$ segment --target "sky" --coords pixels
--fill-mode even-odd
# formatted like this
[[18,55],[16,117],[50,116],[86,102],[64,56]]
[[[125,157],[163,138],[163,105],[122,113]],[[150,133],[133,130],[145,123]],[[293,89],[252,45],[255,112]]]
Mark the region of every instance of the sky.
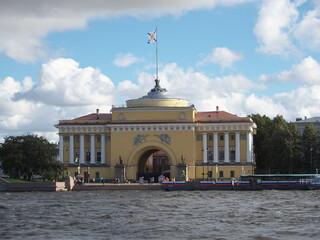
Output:
[[113,105],[118,106],[124,105],[126,100],[138,98],[146,94],[154,85],[155,73],[156,43],[148,43],[148,34],[157,28],[157,36],[160,86],[168,90],[169,95],[189,100],[190,104],[194,104],[198,111],[214,111],[218,105],[221,110],[244,117],[251,114],[261,114],[272,118],[280,114],[288,121],[294,121],[298,117],[320,117],[320,0],[134,0],[54,0],[0,0],[0,143],[7,136],[34,134],[45,137],[52,142],[58,142],[57,129],[53,126],[61,120],[68,120],[92,113],[98,109],[103,113],[109,113]]

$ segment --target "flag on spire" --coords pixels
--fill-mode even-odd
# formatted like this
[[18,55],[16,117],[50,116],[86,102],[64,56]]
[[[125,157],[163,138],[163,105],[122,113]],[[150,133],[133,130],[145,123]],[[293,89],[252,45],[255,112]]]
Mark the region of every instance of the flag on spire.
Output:
[[156,28],[153,32],[149,33],[148,32],[149,37],[148,44],[153,43],[151,42],[156,42],[157,40],[157,30]]

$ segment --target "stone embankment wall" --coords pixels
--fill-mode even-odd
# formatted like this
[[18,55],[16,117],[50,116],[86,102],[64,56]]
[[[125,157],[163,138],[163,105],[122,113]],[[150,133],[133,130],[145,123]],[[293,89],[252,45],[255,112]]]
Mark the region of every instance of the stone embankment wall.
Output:
[[12,192],[27,191],[63,191],[68,190],[64,187],[66,186],[65,182],[27,182],[15,183],[11,183],[7,181],[4,179],[0,178],[0,191]]

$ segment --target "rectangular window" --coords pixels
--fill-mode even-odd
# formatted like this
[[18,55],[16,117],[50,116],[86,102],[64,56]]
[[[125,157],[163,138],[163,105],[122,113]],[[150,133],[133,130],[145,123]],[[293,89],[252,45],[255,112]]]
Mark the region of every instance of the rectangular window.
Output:
[[235,135],[233,134],[231,135],[230,136],[230,140],[233,141],[235,140]]
[[98,136],[97,138],[97,142],[101,142],[101,136]]
[[240,134],[240,140],[247,140],[246,134]]
[[235,177],[235,173],[232,169],[230,172],[230,177],[233,178]]
[[65,142],[69,142],[69,140],[70,138],[65,136],[64,138],[63,136],[63,141]]
[[219,161],[224,161],[224,150],[219,150]]
[[219,171],[219,178],[223,178],[224,176],[222,175],[224,175],[223,171]]
[[219,135],[220,142],[221,141],[225,140],[224,139],[224,135],[220,134],[222,135]]
[[89,150],[86,152],[86,162],[89,163],[90,163],[91,153]]
[[101,152],[97,152],[96,157],[97,155],[97,163],[101,163]]
[[91,136],[88,136],[87,138],[87,142],[91,142]]
[[80,136],[76,136],[75,139],[76,142],[80,142]]
[[208,147],[207,154],[207,158],[209,163],[212,163],[213,161],[213,147]]
[[235,161],[235,150],[231,150],[230,153],[230,161]]
[[77,149],[75,151],[75,163],[79,163],[80,155],[80,151],[81,150]]
[[209,141],[213,141],[213,135],[208,135],[208,137]]
[[95,172],[95,178],[98,179],[100,178],[100,172]]
[[198,141],[202,141],[202,135],[196,135],[196,140]]

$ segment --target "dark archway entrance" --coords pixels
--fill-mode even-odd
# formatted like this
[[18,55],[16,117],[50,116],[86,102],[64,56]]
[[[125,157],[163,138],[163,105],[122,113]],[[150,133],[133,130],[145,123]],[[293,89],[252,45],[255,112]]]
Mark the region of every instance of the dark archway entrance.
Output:
[[140,158],[138,165],[138,174],[137,178],[144,177],[144,180],[148,180],[153,177],[155,182],[158,182],[158,178],[161,174],[162,175],[169,178],[170,180],[170,168],[169,159],[166,153],[157,149],[153,149],[146,151]]

